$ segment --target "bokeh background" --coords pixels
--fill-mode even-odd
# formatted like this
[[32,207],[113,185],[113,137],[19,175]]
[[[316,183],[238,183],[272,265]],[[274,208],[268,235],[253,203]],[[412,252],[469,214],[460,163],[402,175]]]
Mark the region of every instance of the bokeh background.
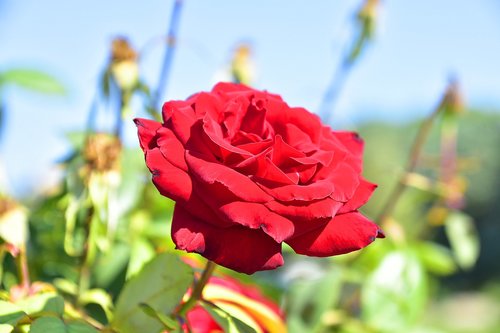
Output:
[[[173,62],[163,99],[182,99],[197,91],[210,89],[216,81],[231,80],[231,70],[239,46],[244,45],[248,51],[246,67],[252,86],[282,95],[290,105],[301,106],[320,114],[330,82],[340,74],[345,76],[337,88],[335,101],[327,109],[329,123],[334,128],[357,129],[366,141],[365,176],[379,184],[379,189],[365,211],[373,216],[380,210],[405,162],[419,122],[435,109],[451,79],[458,81],[465,107],[460,116],[458,136],[459,169],[465,188],[463,211],[473,219],[480,243],[480,256],[473,267],[453,269],[453,274],[439,277],[431,284],[427,310],[420,320],[436,328],[436,332],[497,332],[500,326],[500,196],[500,64],[500,2],[493,0],[463,1],[382,1],[377,8],[373,32],[350,68],[343,73],[340,66],[359,31],[357,15],[364,1],[353,0],[331,1],[259,1],[243,2],[215,0],[211,1],[184,1],[179,18]],[[2,189],[20,200],[30,199],[57,183],[62,172],[55,164],[66,156],[71,146],[66,134],[83,129],[109,59],[111,41],[118,36],[126,37],[134,48],[140,51],[140,77],[150,86],[156,86],[165,48],[165,35],[170,22],[173,1],[116,1],[0,0],[0,72],[13,68],[29,68],[44,71],[60,81],[64,89],[53,94],[37,93],[15,85],[6,85],[1,87],[2,123],[0,151],[3,168]],[[422,189],[410,190],[400,205],[398,222],[408,227],[429,219],[429,201]],[[430,166],[439,154],[440,136],[439,128],[434,128],[423,156]],[[443,228],[434,228],[425,237],[444,246],[450,246]],[[100,105],[99,127],[108,130],[111,116],[105,103]],[[134,125],[129,120],[125,129],[125,141],[129,147],[137,146]],[[140,99],[132,102],[133,116],[145,116]],[[432,178],[433,172],[423,170],[423,174]]]

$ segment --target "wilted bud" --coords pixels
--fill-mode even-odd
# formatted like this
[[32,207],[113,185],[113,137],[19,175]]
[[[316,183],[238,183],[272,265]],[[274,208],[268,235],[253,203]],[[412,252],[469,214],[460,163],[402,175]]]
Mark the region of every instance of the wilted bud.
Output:
[[112,40],[110,69],[112,77],[121,90],[132,90],[137,84],[139,76],[139,69],[137,60],[138,58],[137,52],[133,49],[127,39],[119,37]]
[[231,67],[231,74],[234,82],[249,85],[251,85],[254,80],[255,73],[254,69],[254,65],[251,58],[251,53],[252,51],[250,45],[246,44],[241,44],[236,47],[234,55],[232,60]]
[[380,0],[366,0],[363,4],[358,12],[356,17],[357,21],[356,22],[357,34],[355,35],[351,50],[348,54],[346,61],[350,64],[354,63],[358,58],[368,43],[372,40],[375,33],[379,7],[380,7]]
[[[259,290],[254,287],[243,285],[234,279],[226,277],[222,278],[212,277],[204,288],[202,299],[214,304],[223,311],[231,316],[240,320],[252,328],[257,332],[282,333],[287,332],[283,316],[280,311],[277,305],[270,300],[264,297]],[[196,306],[187,313],[187,324],[193,333],[207,333],[224,332],[223,328],[217,323],[203,307]]]
[[452,78],[447,87],[444,95],[441,101],[440,107],[445,113],[450,114],[459,114],[463,112],[465,107],[465,103],[463,94],[460,87],[458,80]]
[[122,146],[120,140],[116,137],[108,134],[98,133],[89,137],[86,142],[83,151],[83,156],[85,163],[80,170],[80,174],[87,184],[89,184],[90,180],[96,176],[100,178],[104,178],[105,182],[109,184],[115,184],[119,183],[120,173],[120,161]]
[[12,199],[5,197],[0,197],[0,238],[15,247],[11,249],[11,253],[15,253],[18,252],[19,248],[24,247],[28,237],[27,218],[27,213],[25,208]]

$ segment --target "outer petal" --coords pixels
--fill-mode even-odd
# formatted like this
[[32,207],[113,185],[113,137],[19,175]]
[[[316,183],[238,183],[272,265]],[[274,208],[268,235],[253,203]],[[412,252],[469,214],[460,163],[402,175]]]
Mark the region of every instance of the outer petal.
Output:
[[323,257],[337,255],[351,252],[365,247],[372,242],[378,237],[380,238],[384,237],[378,226],[357,212],[348,213],[337,215],[325,225],[302,235],[285,241],[299,254]]
[[360,179],[360,183],[353,196],[339,211],[339,213],[345,213],[356,210],[365,204],[371,196],[374,191],[377,187],[377,185],[369,182],[363,179]]
[[261,229],[278,243],[279,243],[291,236],[294,232],[294,226],[292,222],[284,217],[270,211],[264,205],[255,203],[241,202],[236,201],[224,205],[219,208],[219,211],[228,219],[235,222],[252,229]]
[[215,227],[200,220],[188,213],[185,209],[178,205],[175,206],[172,224],[172,237],[177,248],[189,252],[194,252],[198,253],[222,266],[247,274],[252,274],[257,271],[273,269],[283,264],[283,258],[281,254],[281,244],[277,243],[270,237],[260,230],[256,230],[238,226],[223,229]]
[[141,147],[144,151],[154,148],[156,145],[156,140],[154,140],[157,130],[161,128],[162,124],[156,121],[145,119],[140,118],[136,118],[134,121],[138,129],[139,142]]
[[168,161],[164,157],[159,148],[155,148],[150,150],[146,151],[146,163],[152,174],[152,178],[153,182],[161,194],[174,200],[179,200],[186,202],[192,194],[192,182],[190,176],[182,170],[174,166]]
[[360,136],[356,132],[339,131],[335,131],[334,134],[342,143],[347,149],[347,150],[361,159],[363,154],[364,142]]

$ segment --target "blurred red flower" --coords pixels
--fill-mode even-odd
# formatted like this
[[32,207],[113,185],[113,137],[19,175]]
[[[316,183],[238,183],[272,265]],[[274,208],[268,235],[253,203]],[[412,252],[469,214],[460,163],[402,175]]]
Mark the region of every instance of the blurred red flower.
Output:
[[[228,277],[220,278],[212,276],[203,291],[203,299],[217,306],[218,308],[251,327],[258,333],[282,333],[287,332],[286,326],[284,318],[277,305],[263,296],[259,290],[250,286],[243,285],[238,281]],[[209,312],[200,305],[196,305],[186,315],[187,322],[184,326],[185,331],[188,331],[188,326],[192,333],[207,333],[224,332],[223,328],[210,316]]]

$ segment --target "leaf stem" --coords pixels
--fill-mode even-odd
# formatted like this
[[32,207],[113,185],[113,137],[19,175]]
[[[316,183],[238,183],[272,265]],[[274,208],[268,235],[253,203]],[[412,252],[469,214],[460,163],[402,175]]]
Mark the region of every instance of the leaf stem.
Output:
[[204,288],[212,274],[217,265],[211,261],[207,261],[206,266],[200,278],[196,283],[194,287],[191,295],[187,301],[178,309],[177,314],[181,316],[185,316],[188,311],[202,298],[202,293]]

